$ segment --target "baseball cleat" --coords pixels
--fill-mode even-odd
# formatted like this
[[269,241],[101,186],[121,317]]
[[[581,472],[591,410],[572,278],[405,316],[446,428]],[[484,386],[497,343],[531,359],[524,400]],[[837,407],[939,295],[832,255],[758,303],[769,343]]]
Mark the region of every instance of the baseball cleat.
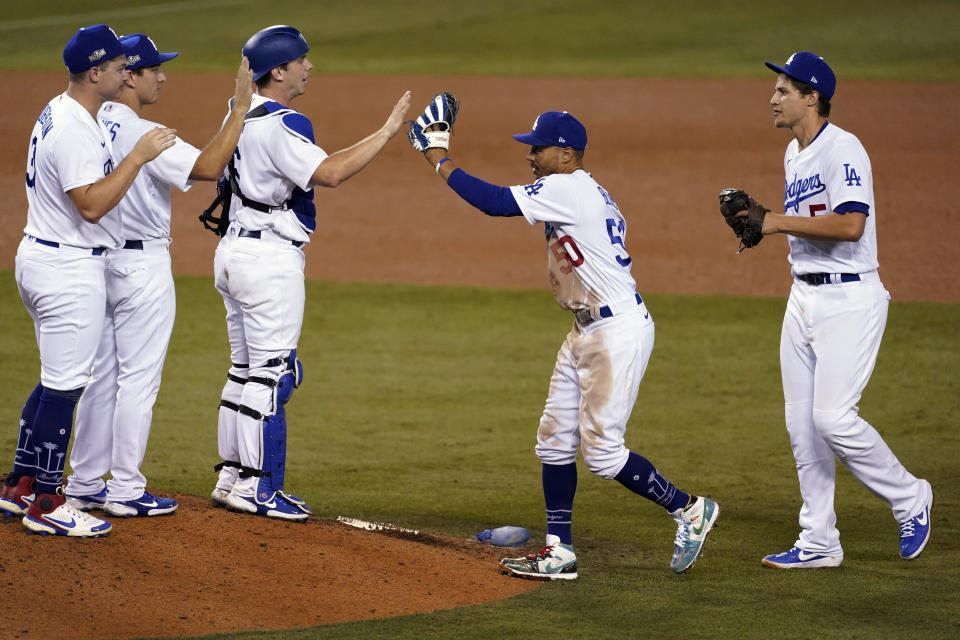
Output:
[[68,494],[66,496],[67,504],[81,511],[88,511],[98,509],[102,510],[107,499],[106,489],[102,489],[101,491],[95,494],[81,495],[76,496]]
[[119,501],[108,500],[103,507],[104,511],[111,515],[122,517],[167,515],[173,513],[178,508],[178,504],[175,500],[152,495],[145,491],[137,500]]
[[779,569],[798,569],[829,568],[841,566],[843,556],[830,556],[804,551],[794,547],[789,551],[764,557],[761,564],[767,567]]
[[34,487],[35,478],[31,476],[19,476],[11,473],[3,482],[2,493],[0,493],[0,513],[7,517],[24,515],[35,498]]
[[24,515],[22,523],[29,533],[37,533],[41,535],[62,535],[70,537],[97,537],[108,534],[112,528],[111,523],[79,510],[67,504],[64,496],[57,494],[40,494]]
[[227,498],[229,495],[230,491],[216,487],[212,492],[210,497],[214,507],[227,507]]
[[261,515],[268,517],[292,521],[307,521],[311,512],[299,499],[292,496],[288,497],[281,492],[274,492],[267,500],[259,501],[253,497],[242,496],[232,493],[228,494],[226,501],[226,506],[229,510],[242,513]]
[[500,561],[499,565],[501,573],[527,579],[542,580],[572,580],[578,577],[576,557],[572,546],[558,542],[554,544],[546,546],[539,551],[521,558],[505,558]]
[[929,498],[921,512],[900,525],[899,540],[900,553],[901,557],[907,560],[911,560],[919,556],[924,549],[929,539],[931,531],[930,516],[934,500],[932,489],[926,480],[922,480],[928,490]]
[[684,572],[691,567],[699,556],[708,534],[713,527],[719,514],[719,505],[714,501],[704,497],[696,497],[694,501],[679,514],[675,519],[678,525],[675,541],[675,549],[670,564],[671,570],[676,573]]

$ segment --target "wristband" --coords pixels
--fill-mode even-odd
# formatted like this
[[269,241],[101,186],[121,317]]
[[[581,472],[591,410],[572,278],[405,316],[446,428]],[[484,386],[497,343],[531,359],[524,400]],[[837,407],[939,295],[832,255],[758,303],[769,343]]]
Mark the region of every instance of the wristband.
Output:
[[441,165],[449,160],[449,157],[445,157],[439,161],[436,165],[435,168],[438,175],[439,175],[439,170]]

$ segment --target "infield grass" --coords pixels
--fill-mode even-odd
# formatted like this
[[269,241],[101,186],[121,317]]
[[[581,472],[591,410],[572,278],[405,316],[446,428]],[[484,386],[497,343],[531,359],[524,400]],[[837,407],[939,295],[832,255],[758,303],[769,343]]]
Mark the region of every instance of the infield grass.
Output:
[[[960,481],[956,419],[960,405],[960,305],[914,303],[893,305],[875,374],[861,404],[862,415],[876,425],[907,468],[931,481],[937,496],[932,540],[920,560],[907,563],[897,556],[897,528],[888,508],[842,470],[838,474],[837,511],[846,557],[837,571],[779,572],[760,568],[762,555],[786,550],[796,537],[799,500],[793,461],[783,424],[777,346],[784,300],[663,295],[645,296],[657,323],[657,343],[627,433],[627,442],[685,490],[712,495],[723,507],[718,530],[711,534],[705,555],[687,575],[675,576],[667,569],[676,527],[660,508],[581,469],[573,526],[582,577],[574,583],[552,584],[501,602],[434,613],[276,633],[232,634],[217,638],[474,638],[502,640],[508,638],[955,638],[960,636],[960,525],[953,515]],[[545,291],[308,282],[305,327],[300,347],[307,377],[287,408],[291,429],[287,486],[306,499],[321,519],[346,514],[461,537],[501,524],[526,525],[537,542],[545,534],[539,471],[532,448],[554,358],[571,320]],[[213,486],[216,455],[216,408],[228,358],[222,304],[209,279],[179,277],[177,320],[144,467],[151,487],[205,496]],[[20,407],[39,373],[31,321],[18,299],[12,271],[0,271],[0,423],[0,456],[12,454]]]
[[163,51],[176,50],[184,54],[173,63],[178,71],[234,71],[245,39],[265,26],[284,22],[299,27],[310,42],[315,73],[350,74],[668,77],[769,78],[763,60],[782,62],[795,50],[812,50],[826,57],[843,80],[960,81],[960,4],[954,0],[807,0],[801,3],[783,1],[613,0],[485,0],[481,2],[440,4],[426,0],[342,0],[263,2],[255,0],[62,0],[58,2],[5,3],[0,25],[0,69],[62,70],[61,53],[66,41],[78,27],[105,21],[121,33],[147,32]]

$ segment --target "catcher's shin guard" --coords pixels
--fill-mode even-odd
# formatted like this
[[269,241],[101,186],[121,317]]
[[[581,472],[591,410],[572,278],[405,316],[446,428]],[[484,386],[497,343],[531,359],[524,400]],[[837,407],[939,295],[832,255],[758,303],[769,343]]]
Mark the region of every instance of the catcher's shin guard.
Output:
[[214,467],[219,473],[217,486],[228,491],[236,481],[240,462],[237,435],[237,424],[238,414],[243,388],[247,381],[249,365],[232,363],[221,397],[218,416],[218,452],[223,461]]
[[292,350],[287,356],[270,360],[263,371],[266,375],[251,375],[247,382],[267,387],[271,392],[270,403],[270,412],[264,413],[245,406],[239,408],[240,413],[259,420],[260,436],[259,469],[255,470],[247,469],[242,471],[258,476],[256,494],[257,500],[269,500],[275,492],[284,492],[287,431],[285,405],[289,400],[293,391],[302,382],[303,366],[296,357],[296,350]]

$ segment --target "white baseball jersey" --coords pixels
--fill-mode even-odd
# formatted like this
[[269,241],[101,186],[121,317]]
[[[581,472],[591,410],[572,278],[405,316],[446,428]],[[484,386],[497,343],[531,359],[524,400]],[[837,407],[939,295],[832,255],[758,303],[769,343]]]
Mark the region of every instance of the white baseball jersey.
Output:
[[[201,151],[177,137],[174,144],[143,167],[117,208],[121,211],[123,227],[123,238],[144,240],[166,238],[170,235],[171,195],[170,186],[185,192],[193,185],[188,177]],[[121,103],[107,102],[101,108],[98,115],[109,134],[117,157],[122,158],[129,154],[141,137],[149,131],[162,125],[141,118],[129,107]]]
[[[248,199],[276,208],[268,213],[244,206],[238,197],[234,194],[231,210],[231,219],[245,229],[251,231],[268,229],[289,240],[307,242],[316,225],[310,180],[317,167],[327,156],[326,151],[315,145],[312,125],[307,117],[255,93],[250,112],[264,106],[265,115],[247,118],[234,158],[234,163],[241,192]],[[287,205],[295,195],[296,205]]]
[[32,131],[27,163],[26,186],[28,205],[28,218],[25,233],[40,239],[76,247],[101,247],[112,248],[121,244],[120,215],[116,210],[109,212],[96,223],[89,223],[81,217],[67,194],[72,189],[93,183],[110,174],[115,166],[110,139],[100,122],[95,119],[76,101],[64,92],[51,100],[42,111]]
[[615,202],[587,171],[580,169],[570,174],[555,174],[541,178],[531,185],[513,185],[510,189],[524,216],[531,225],[544,221],[548,255],[548,272],[555,299],[562,308],[572,310],[595,307],[634,298],[636,284],[630,273],[631,260],[624,247],[626,223]]
[[785,177],[784,210],[787,215],[800,216],[822,215],[835,211],[842,203],[855,202],[866,204],[869,208],[865,229],[860,239],[855,242],[842,242],[806,239],[788,235],[790,260],[794,273],[862,273],[878,269],[873,182],[870,160],[860,141],[853,135],[828,122],[816,138],[802,151],[798,151],[799,143],[795,138],[788,146],[784,158]]

